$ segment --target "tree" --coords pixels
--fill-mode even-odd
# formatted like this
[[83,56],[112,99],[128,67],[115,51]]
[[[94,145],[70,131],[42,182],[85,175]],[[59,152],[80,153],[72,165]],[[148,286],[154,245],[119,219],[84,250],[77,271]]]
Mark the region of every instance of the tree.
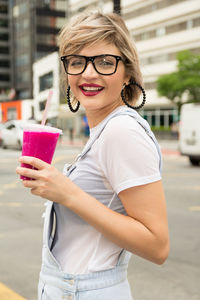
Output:
[[200,102],[200,55],[194,54],[187,50],[178,53],[177,56],[178,63],[177,66],[177,71],[170,74],[166,74],[159,77],[157,81],[157,90],[159,95],[167,97],[168,99],[173,101],[177,106],[179,112],[182,104],[187,103]]

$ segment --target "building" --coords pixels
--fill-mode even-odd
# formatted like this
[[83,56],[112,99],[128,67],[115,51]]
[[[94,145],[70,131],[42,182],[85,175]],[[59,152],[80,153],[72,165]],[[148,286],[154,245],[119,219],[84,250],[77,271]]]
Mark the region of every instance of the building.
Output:
[[12,26],[13,38],[14,44],[12,48],[12,53],[14,69],[13,80],[13,85],[16,90],[16,95],[17,99],[25,99],[33,97],[32,72],[32,65],[36,60],[57,50],[56,36],[62,25],[65,19],[66,9],[66,1],[62,0],[35,0],[31,1],[23,0],[13,0],[13,5],[12,9],[13,13]]
[[140,58],[144,78],[145,88],[147,92],[147,104],[143,113],[151,125],[159,127],[163,126],[167,127],[178,120],[177,111],[170,101],[163,97],[159,97],[156,90],[156,80],[161,75],[175,71],[177,62],[176,57],[177,53],[183,50],[189,50],[194,53],[200,53],[200,2],[197,0],[178,0],[174,1],[168,0],[141,1],[135,0],[130,1],[122,1],[122,7],[123,17],[136,43]]
[[8,94],[11,87],[11,66],[10,61],[11,57],[10,52],[10,47],[9,16],[9,6],[8,1],[2,0],[0,2],[0,100],[4,100],[8,98]]
[[[2,110],[2,120],[4,121],[14,115],[24,117],[19,111],[19,101],[30,99],[29,104],[35,95],[33,82],[33,70],[32,65],[47,55],[53,53],[57,50],[56,39],[57,34],[67,18],[75,15],[83,10],[92,8],[101,10],[104,12],[120,11],[127,25],[136,44],[138,50],[144,81],[144,85],[147,95],[147,102],[141,113],[148,121],[150,125],[158,127],[163,126],[168,128],[173,123],[178,121],[177,108],[167,99],[158,95],[156,89],[156,83],[157,79],[160,75],[173,72],[176,68],[176,56],[179,51],[185,50],[189,50],[195,53],[199,53],[200,47],[200,36],[199,32],[200,24],[200,2],[196,0],[104,0],[34,0],[30,1],[24,0],[9,0],[11,1],[0,0],[0,110]],[[33,104],[31,105],[32,117],[34,116],[34,111],[41,116],[44,106],[40,105],[40,112],[37,110],[39,105],[45,101],[44,91],[39,93]],[[63,112],[60,105],[58,117],[63,119],[63,125],[64,123],[65,108]],[[79,124],[84,111],[81,108],[77,116]],[[61,103],[63,103],[64,97],[60,96]],[[26,116],[30,115],[30,110]]]
[[44,110],[49,93],[52,89],[53,93],[51,100],[51,103],[49,107],[48,116],[48,120],[53,124],[51,125],[56,125],[56,119],[58,115],[59,108],[60,102],[60,63],[59,59],[58,52],[54,52],[40,59],[33,64],[33,84],[34,90],[33,88],[34,101],[33,101],[35,120],[41,122],[43,116]]
[[[0,107],[1,113],[0,120],[5,121],[14,116],[18,118],[26,118],[29,114],[23,114],[19,113],[23,111],[21,102],[28,99],[33,99],[33,71],[32,67],[34,62],[43,57],[58,50],[56,36],[65,21],[67,10],[67,0],[33,0],[29,1],[25,0],[0,0]],[[12,109],[13,113],[9,113]]]
[[[185,50],[189,50],[195,53],[200,53],[200,2],[196,0],[121,0],[120,7],[121,5],[121,14],[135,41],[138,50],[144,81],[144,85],[147,95],[147,102],[144,109],[141,113],[148,121],[150,125],[158,127],[162,126],[167,127],[178,120],[177,110],[169,100],[163,97],[158,96],[156,89],[156,81],[159,76],[163,74],[170,73],[176,70],[176,56],[179,51]],[[109,12],[113,11],[113,4],[120,1],[114,1],[106,0],[102,1],[90,0],[85,1],[75,0],[71,0],[70,3],[71,16],[89,7],[94,8],[100,7],[105,12]]]

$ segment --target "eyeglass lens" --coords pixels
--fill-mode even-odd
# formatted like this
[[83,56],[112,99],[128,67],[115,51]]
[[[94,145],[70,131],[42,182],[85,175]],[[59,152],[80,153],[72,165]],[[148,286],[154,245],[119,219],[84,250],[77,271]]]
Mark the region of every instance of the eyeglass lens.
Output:
[[[98,56],[94,58],[93,63],[95,68],[98,73],[103,74],[111,74],[115,72],[116,70],[117,61],[116,57],[109,55],[105,55],[103,56]],[[75,56],[71,55],[71,56],[66,57],[64,61],[66,72],[73,75],[80,74],[83,72],[86,66],[87,61],[86,57],[79,56]]]

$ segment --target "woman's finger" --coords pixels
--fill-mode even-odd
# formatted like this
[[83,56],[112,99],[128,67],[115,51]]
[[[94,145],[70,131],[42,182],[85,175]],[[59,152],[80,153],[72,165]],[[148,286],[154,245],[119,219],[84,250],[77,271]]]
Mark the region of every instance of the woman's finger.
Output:
[[19,162],[21,163],[28,164],[39,170],[40,170],[48,166],[49,166],[49,164],[37,158],[29,156],[23,156],[19,158]]
[[33,189],[37,187],[37,182],[36,184],[35,180],[23,180],[23,183],[24,187],[25,187]]
[[34,179],[38,179],[38,171],[36,170],[31,169],[22,167],[17,167],[16,169],[16,173],[22,176]]

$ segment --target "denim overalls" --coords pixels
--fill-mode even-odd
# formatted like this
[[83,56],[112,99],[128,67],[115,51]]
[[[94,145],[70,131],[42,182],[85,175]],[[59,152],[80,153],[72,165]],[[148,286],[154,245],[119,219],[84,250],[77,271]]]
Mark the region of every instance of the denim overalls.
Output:
[[[132,300],[130,289],[127,279],[127,273],[128,263],[131,256],[131,253],[125,250],[122,250],[119,256],[118,263],[114,268],[103,271],[95,272],[87,274],[76,275],[64,273],[52,253],[51,250],[56,228],[56,218],[53,206],[53,202],[47,200],[47,206],[45,214],[42,261],[38,291],[38,300],[86,300]],[[129,115],[137,120],[138,123],[144,128],[146,132],[154,142],[158,151],[160,159],[160,172],[162,162],[161,157],[160,148],[147,122],[135,111],[129,108],[123,107],[114,111],[102,121],[98,131],[88,141],[81,154],[78,155],[76,162],[69,166],[64,172],[67,176],[76,168],[76,164],[90,149],[92,145],[99,136],[110,119],[120,115]]]

